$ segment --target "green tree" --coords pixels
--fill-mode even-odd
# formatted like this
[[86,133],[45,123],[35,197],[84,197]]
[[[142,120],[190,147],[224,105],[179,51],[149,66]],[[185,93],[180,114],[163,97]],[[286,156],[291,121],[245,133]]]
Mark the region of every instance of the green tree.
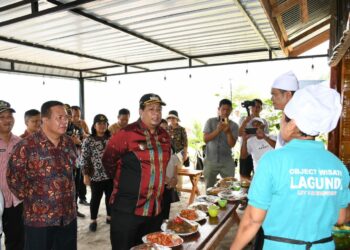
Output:
[[200,150],[203,145],[205,144],[203,138],[203,131],[201,122],[195,121],[193,125],[192,133],[189,135],[188,142],[189,147],[194,148],[192,149]]

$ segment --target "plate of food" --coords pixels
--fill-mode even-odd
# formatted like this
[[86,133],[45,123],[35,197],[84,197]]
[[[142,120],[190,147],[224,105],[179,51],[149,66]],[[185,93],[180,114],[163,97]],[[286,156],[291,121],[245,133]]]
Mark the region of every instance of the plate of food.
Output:
[[237,179],[233,177],[227,177],[223,178],[216,183],[216,185],[217,187],[228,188],[235,182],[237,181]]
[[152,243],[145,243],[138,245],[131,248],[130,250],[171,250],[171,248],[162,246]]
[[207,189],[207,194],[210,195],[218,195],[218,193],[227,189],[228,188],[222,187],[212,187]]
[[197,232],[200,225],[198,223],[194,221],[189,221],[178,216],[173,219],[168,220],[161,225],[161,230],[168,233],[173,233],[181,236],[185,236],[193,234]]
[[195,200],[197,202],[206,202],[215,203],[219,200],[221,199],[217,196],[209,195],[200,195],[202,196],[198,196]]
[[218,196],[223,199],[225,199],[231,201],[240,200],[246,197],[247,195],[247,194],[240,191],[237,191],[227,190],[219,193]]
[[169,248],[178,246],[182,244],[183,243],[183,239],[179,236],[177,234],[162,232],[154,232],[156,233],[151,233],[146,235],[142,237],[142,241],[145,243],[152,243],[158,245],[162,247],[167,247]]
[[202,211],[206,213],[208,213],[208,207],[214,203],[208,202],[196,202],[192,203],[192,204],[188,206],[188,208]]
[[199,210],[191,209],[182,209],[178,215],[180,217],[187,220],[192,221],[200,221],[206,218],[207,216],[205,212]]

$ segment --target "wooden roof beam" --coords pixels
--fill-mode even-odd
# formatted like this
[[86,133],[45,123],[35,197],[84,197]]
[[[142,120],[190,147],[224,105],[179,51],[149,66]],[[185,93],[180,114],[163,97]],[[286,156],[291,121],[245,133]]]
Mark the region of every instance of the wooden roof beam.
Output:
[[287,11],[293,7],[300,2],[298,1],[300,0],[288,0],[284,2],[280,4],[279,4],[275,1],[273,2],[275,2],[272,6],[272,16],[275,17],[276,17],[282,14]]
[[272,14],[273,10],[272,5],[276,3],[276,0],[271,0],[271,4],[269,0],[260,0],[260,2],[271,24],[276,36],[279,40],[280,46],[286,56],[290,55],[289,54],[289,51],[285,43],[288,39],[287,33],[284,26],[282,18],[280,15],[277,17],[273,17]]
[[308,22],[309,18],[308,9],[308,5],[307,0],[299,0],[301,13],[301,22],[304,23]]
[[290,40],[285,43],[285,46],[288,47],[302,39],[307,36],[311,34],[324,27],[325,26],[330,24],[330,18],[327,19],[311,28],[307,30],[301,34]]
[[327,30],[317,35],[311,39],[296,47],[291,51],[289,56],[292,57],[296,57],[305,52],[311,49],[328,40],[329,38],[329,30]]

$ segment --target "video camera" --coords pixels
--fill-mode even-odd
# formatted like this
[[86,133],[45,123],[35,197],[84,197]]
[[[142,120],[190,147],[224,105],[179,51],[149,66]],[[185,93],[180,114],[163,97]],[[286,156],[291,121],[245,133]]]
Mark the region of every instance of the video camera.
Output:
[[241,105],[242,107],[247,108],[251,106],[255,106],[255,103],[256,102],[247,100],[241,103]]
[[242,101],[241,106],[244,107],[246,110],[249,117],[250,113],[249,107],[251,106],[255,106],[255,103],[256,102],[247,100],[243,102]]

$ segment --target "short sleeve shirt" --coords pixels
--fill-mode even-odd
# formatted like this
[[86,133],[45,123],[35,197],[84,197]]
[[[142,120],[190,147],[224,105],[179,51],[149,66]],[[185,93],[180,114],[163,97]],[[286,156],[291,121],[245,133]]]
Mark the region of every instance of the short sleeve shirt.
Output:
[[[282,148],[268,152],[261,158],[248,195],[250,205],[267,211],[263,226],[265,235],[275,236],[306,241],[315,241],[328,237],[332,235],[332,227],[336,223],[340,209],[347,207],[349,198],[349,175],[348,171],[342,162],[335,156],[326,150],[322,142],[305,140],[298,140],[294,139],[287,144]],[[296,245],[267,240],[265,238],[264,249],[274,250],[275,249],[305,249],[305,245],[296,246]],[[334,242],[313,245],[312,249],[334,249]]]
[[[274,149],[265,139],[259,139],[255,136],[253,136],[249,138],[247,142],[247,149],[248,153],[252,155],[254,167],[254,169],[255,171],[258,164],[260,158],[267,152]],[[276,140],[275,137],[271,136],[269,136],[270,139],[275,140]]]
[[[226,135],[224,132],[220,132],[220,134],[212,140],[207,143],[206,148],[206,159],[211,162],[220,163],[232,162],[233,163],[231,147],[228,144]],[[219,122],[219,120],[216,116],[215,118],[211,118],[206,122],[203,133],[207,133],[207,134],[212,132],[216,129]],[[239,138],[238,137],[238,125],[234,122],[230,120],[229,119],[229,123],[230,129],[235,139]]]

